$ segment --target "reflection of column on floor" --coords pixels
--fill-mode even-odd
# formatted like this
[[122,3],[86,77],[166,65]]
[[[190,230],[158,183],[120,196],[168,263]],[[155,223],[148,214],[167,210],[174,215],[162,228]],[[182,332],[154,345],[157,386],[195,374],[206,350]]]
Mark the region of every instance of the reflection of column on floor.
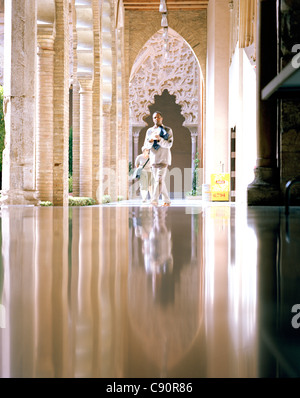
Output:
[[197,264],[197,240],[196,238],[199,231],[199,214],[192,214],[191,217],[191,264],[193,265]]
[[53,317],[52,329],[53,337],[53,362],[55,369],[55,377],[69,377],[69,313],[68,290],[69,260],[68,262],[69,236],[69,208],[65,206],[63,207],[55,207],[55,216],[53,219],[53,283],[52,295]]
[[273,215],[270,210],[267,218],[263,207],[256,207],[248,209],[248,220],[249,227],[255,232],[257,243],[257,266],[258,274],[256,283],[258,287],[257,294],[257,305],[258,323],[259,327],[258,332],[258,353],[257,364],[258,372],[257,377],[278,377],[278,372],[282,364],[287,363],[284,358],[280,365],[279,358],[285,357],[280,352],[280,347],[275,343],[281,339],[279,337],[280,333],[279,324],[282,314],[280,314],[278,305],[282,292],[282,288],[280,285],[280,278],[282,270],[280,267],[280,257],[278,254],[280,249],[280,218],[275,207]]
[[70,371],[70,377],[74,377],[76,370],[74,357],[76,359],[77,343],[76,337],[77,331],[78,305],[78,287],[80,274],[79,271],[79,244],[80,236],[79,232],[80,230],[79,226],[80,218],[80,208],[74,207],[71,211],[72,226],[71,251],[71,263],[69,266],[71,270],[70,289],[70,303],[69,316],[71,320],[70,335],[71,335],[70,348],[71,356],[73,365]]
[[116,226],[115,223],[116,219],[112,209],[108,208],[101,212],[101,221],[100,239],[101,245],[100,262],[99,285],[100,313],[99,317],[100,321],[101,332],[98,344],[100,348],[98,363],[100,364],[101,374],[102,377],[107,377],[112,373],[114,362],[114,358],[111,354],[113,351],[114,336],[113,321],[114,309],[113,307],[114,301],[109,299],[114,296],[114,274],[113,270],[115,253],[113,249],[115,236],[109,231],[115,231]]
[[99,207],[90,208],[73,209],[72,219],[73,227],[72,231],[71,304],[71,330],[70,343],[73,342],[72,353],[74,367],[71,377],[124,377],[123,363],[126,352],[126,322],[127,277],[129,257],[128,252],[128,241],[129,237],[128,214],[123,208],[114,209]]
[[88,209],[82,208],[79,215],[79,235],[78,258],[78,267],[77,306],[76,329],[76,361],[75,359],[76,366],[74,370],[74,377],[92,377],[93,339],[93,324],[91,292],[92,276],[92,208]]
[[123,377],[126,373],[126,369],[124,369],[125,358],[128,358],[128,320],[127,316],[128,304],[128,281],[129,259],[128,243],[129,235],[129,227],[128,222],[129,216],[128,209],[118,208],[116,211],[116,245],[115,250],[116,254],[115,263],[115,269],[114,278],[112,279],[115,291],[114,325],[115,324],[119,325],[115,331],[115,339],[114,348],[115,358],[114,367],[115,373],[111,372],[110,376]]
[[228,242],[229,226],[224,217],[221,208],[210,207],[207,211],[205,218],[204,230],[205,248],[205,257],[204,261],[205,267],[205,290],[206,328],[207,337],[206,344],[207,353],[206,354],[207,377],[228,377],[235,372],[228,367],[228,363],[232,363],[231,352],[235,352],[228,323],[229,310],[228,293]]
[[124,209],[106,208],[102,208],[100,218],[101,222],[100,227],[100,232],[99,274],[97,299],[100,300],[99,317],[100,334],[96,344],[99,348],[98,356],[99,370],[101,370],[101,377],[124,377],[124,356],[126,356],[127,345],[126,338],[127,334],[126,330],[127,322],[126,316],[127,310],[127,295],[128,251],[128,213]]
[[35,231],[35,208],[31,207],[2,208],[2,252],[4,273],[5,277],[4,284],[4,291],[6,315],[6,329],[1,329],[0,338],[1,355],[0,368],[0,373],[1,377],[19,378],[31,378],[35,377],[36,364],[35,363],[36,343],[35,339],[36,335],[36,286]]
[[36,224],[36,262],[37,266],[36,271],[36,279],[37,283],[36,290],[36,306],[37,310],[36,331],[36,345],[37,349],[36,356],[36,372],[35,377],[55,377],[53,358],[53,336],[52,332],[53,318],[53,308],[52,295],[56,290],[53,281],[53,208],[42,209],[38,209]]
[[[212,206],[204,217],[204,238],[205,246],[203,262],[205,271],[205,307],[206,331],[207,335],[206,342],[208,371],[206,376],[221,377],[257,377],[257,360],[258,356],[257,343],[257,277],[256,248],[257,243],[252,228],[249,228],[245,220],[245,213],[237,213],[228,206]],[[233,236],[231,229],[234,222],[237,229]],[[237,224],[237,220],[242,222]]]

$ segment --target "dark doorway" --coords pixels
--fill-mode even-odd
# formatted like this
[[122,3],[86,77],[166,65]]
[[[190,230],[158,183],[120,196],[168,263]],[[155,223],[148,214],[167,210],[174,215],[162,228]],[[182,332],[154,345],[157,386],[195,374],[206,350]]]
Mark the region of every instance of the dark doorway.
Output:
[[[189,129],[183,126],[185,119],[181,113],[181,106],[176,103],[176,96],[169,94],[168,90],[164,90],[162,95],[154,95],[154,104],[149,107],[150,115],[143,120],[147,123],[147,127],[142,128],[139,138],[139,150],[140,152],[143,145],[147,129],[153,125],[152,116],[155,111],[160,111],[163,116],[163,124],[172,128],[174,136],[174,143],[171,150],[172,154],[172,164],[169,168],[170,176],[170,182],[169,189],[171,198],[174,198],[175,191],[177,198],[180,194],[183,199],[185,191],[191,189],[190,184],[191,152],[191,137]],[[182,178],[180,183],[179,179],[180,173]],[[179,188],[182,192],[177,192]]]

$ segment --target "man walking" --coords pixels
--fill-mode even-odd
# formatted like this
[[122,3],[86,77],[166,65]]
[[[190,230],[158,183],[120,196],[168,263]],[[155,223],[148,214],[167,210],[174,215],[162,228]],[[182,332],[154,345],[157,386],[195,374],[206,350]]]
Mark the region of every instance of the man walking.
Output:
[[158,205],[159,198],[161,194],[164,202],[162,206],[169,206],[171,202],[169,196],[166,185],[165,180],[168,166],[171,165],[171,148],[173,144],[173,133],[171,128],[163,125],[163,118],[160,112],[156,111],[153,115],[154,126],[147,130],[145,138],[144,147],[150,150],[149,157],[150,166],[151,166],[154,183],[151,200],[151,202],[154,206]]

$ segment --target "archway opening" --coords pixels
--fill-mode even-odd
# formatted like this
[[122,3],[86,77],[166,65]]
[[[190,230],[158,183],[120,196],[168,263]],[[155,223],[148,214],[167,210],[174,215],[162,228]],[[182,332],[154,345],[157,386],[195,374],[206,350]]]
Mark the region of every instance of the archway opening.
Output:
[[164,115],[164,123],[173,129],[174,135],[174,144],[172,150],[172,162],[166,181],[170,189],[171,197],[178,198],[183,198],[186,192],[192,189],[192,174],[196,153],[202,151],[203,121],[203,93],[202,89],[203,79],[198,60],[190,46],[175,30],[169,29],[170,49],[167,58],[164,50],[162,37],[163,31],[159,31],[151,37],[140,51],[132,67],[129,83],[129,112],[130,118],[129,161],[133,164],[143,145],[146,129],[153,124],[152,117],[154,111],[159,110]]
[[172,154],[172,164],[169,169],[169,175],[167,179],[167,183],[171,198],[183,198],[186,190],[190,190],[191,186],[191,174],[190,170],[191,166],[191,138],[189,129],[183,126],[185,119],[181,112],[182,108],[179,104],[176,103],[176,96],[169,93],[166,88],[161,95],[154,95],[154,103],[149,106],[149,115],[144,120],[147,125],[141,131],[139,137],[139,150],[141,150],[144,142],[147,129],[153,125],[152,115],[156,111],[160,111],[163,116],[163,123],[168,127],[172,128],[174,136],[174,143],[171,150]]

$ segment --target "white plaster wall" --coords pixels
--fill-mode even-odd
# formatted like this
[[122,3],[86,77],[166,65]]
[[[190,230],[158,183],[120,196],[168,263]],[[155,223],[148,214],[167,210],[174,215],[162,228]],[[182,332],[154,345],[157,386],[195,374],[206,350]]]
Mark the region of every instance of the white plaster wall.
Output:
[[208,7],[207,20],[208,24],[207,69],[207,114],[206,135],[204,143],[204,173],[206,183],[210,183],[210,174],[217,172],[229,172],[230,159],[229,144],[228,110],[229,62],[229,10],[227,2],[223,0],[210,0]]
[[254,67],[250,62],[244,50],[237,47],[233,56],[229,71],[229,128],[236,126],[236,202],[246,203],[247,199],[247,186],[253,181],[254,175],[254,168],[256,160],[256,75]]
[[210,174],[213,169],[213,156],[208,155],[213,151],[214,135],[214,113],[215,115],[214,100],[215,96],[214,94],[215,80],[214,82],[215,70],[214,64],[215,54],[215,46],[214,48],[215,36],[214,26],[215,16],[214,1],[210,1],[208,5],[207,14],[207,59],[206,100],[206,133],[204,137],[203,143],[204,163],[204,183],[210,183]]

